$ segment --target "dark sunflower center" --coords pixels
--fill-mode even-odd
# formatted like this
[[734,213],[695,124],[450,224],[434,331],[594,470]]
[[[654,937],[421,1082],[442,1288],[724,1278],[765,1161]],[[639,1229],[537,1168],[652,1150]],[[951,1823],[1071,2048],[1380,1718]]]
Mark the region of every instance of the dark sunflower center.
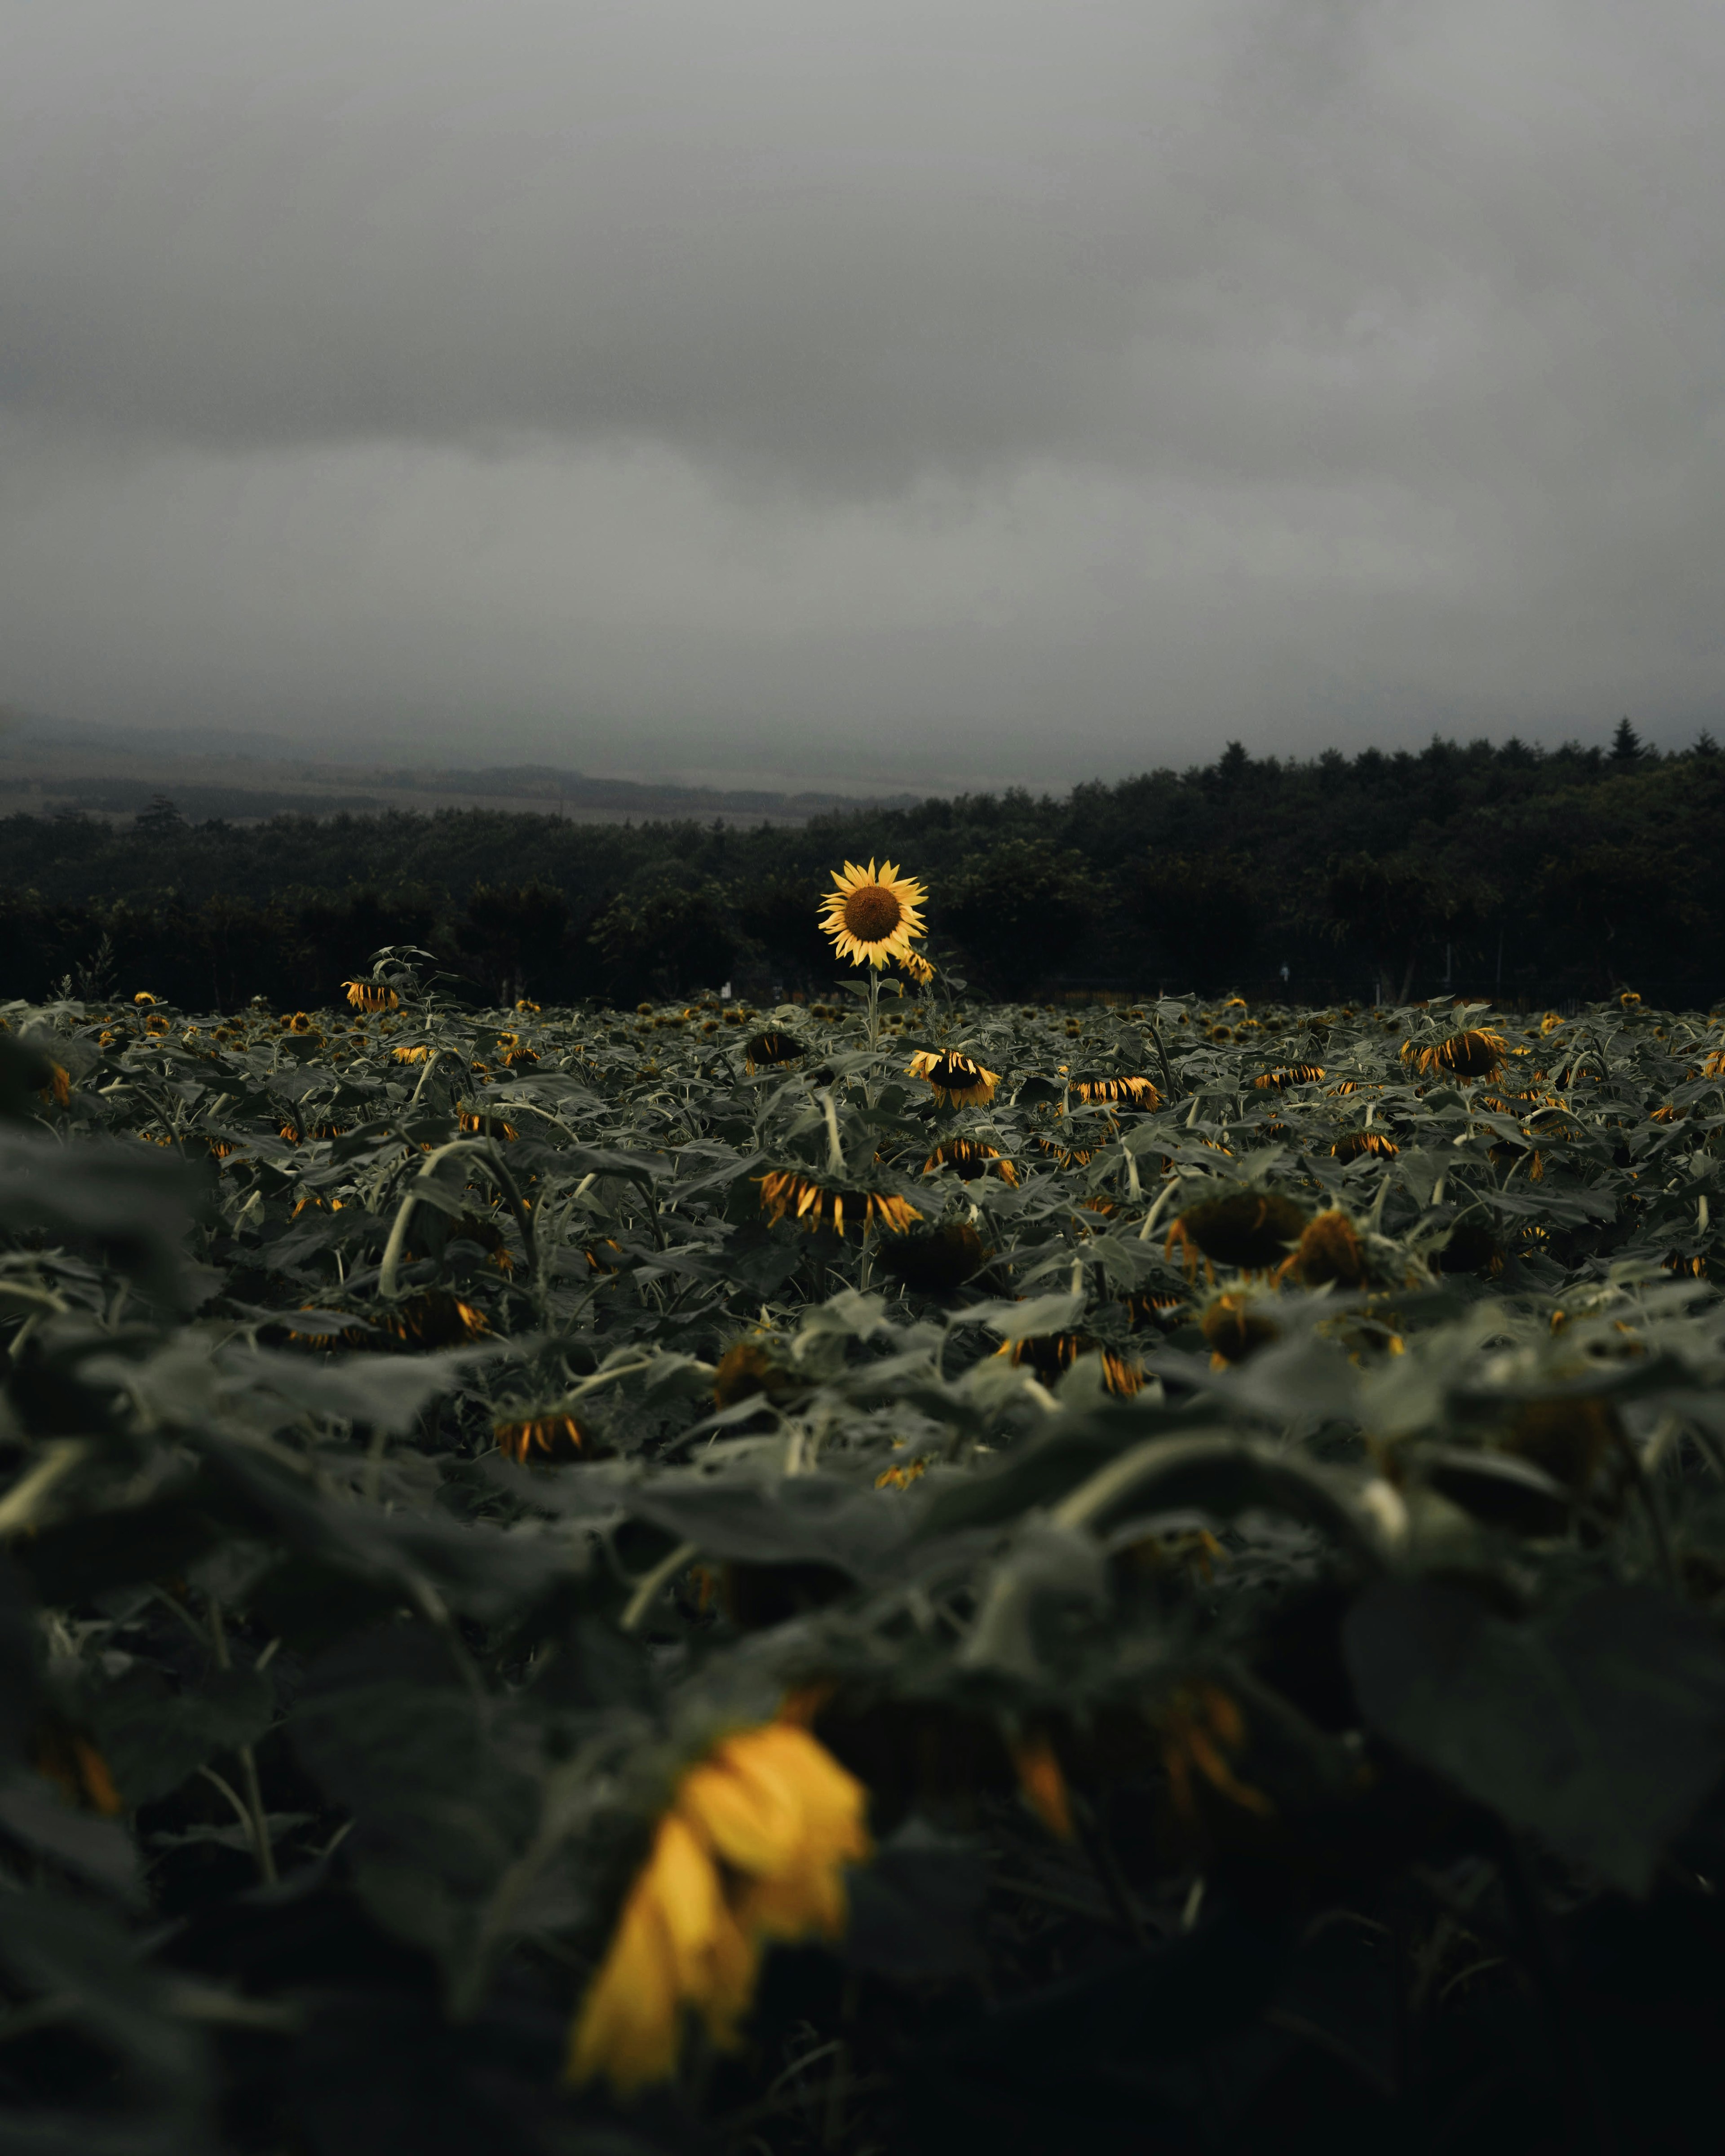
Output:
[[898,927],[902,918],[902,909],[897,897],[891,889],[878,884],[867,884],[853,890],[847,898],[844,910],[845,927],[860,942],[875,942],[890,936]]

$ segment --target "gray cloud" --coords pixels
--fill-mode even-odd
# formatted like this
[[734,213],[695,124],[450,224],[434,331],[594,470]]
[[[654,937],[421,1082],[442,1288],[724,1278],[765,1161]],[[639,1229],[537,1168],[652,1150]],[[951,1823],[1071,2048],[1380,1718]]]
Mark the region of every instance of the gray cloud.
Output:
[[13,701],[90,716],[384,728],[624,766],[634,757],[1059,778],[1202,748],[1221,731],[1297,751],[1446,727],[1594,732],[1630,707],[1658,733],[1717,713],[1725,679],[1725,29],[1709,0],[1645,0],[1642,7],[1296,0],[1024,7],[1012,0],[660,0],[657,6],[305,0],[280,11],[167,0],[144,8],[0,0],[1,610]]

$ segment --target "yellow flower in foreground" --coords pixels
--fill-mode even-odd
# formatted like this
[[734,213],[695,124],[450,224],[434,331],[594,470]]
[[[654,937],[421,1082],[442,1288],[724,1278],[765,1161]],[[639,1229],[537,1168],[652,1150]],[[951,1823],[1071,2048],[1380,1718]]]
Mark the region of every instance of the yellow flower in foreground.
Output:
[[923,1077],[939,1098],[949,1105],[978,1105],[992,1100],[1000,1075],[988,1070],[973,1058],[956,1050],[937,1052],[924,1050],[914,1052],[908,1067],[909,1074]]
[[886,862],[877,874],[872,857],[865,870],[848,861],[835,876],[834,889],[824,898],[824,916],[819,926],[834,942],[836,955],[880,969],[895,959],[901,963],[910,952],[911,938],[925,932],[925,924],[917,909],[927,901],[927,888],[916,880],[901,877],[895,865]]
[[623,2096],[675,2072],[687,2011],[699,2015],[717,2046],[732,2046],[752,1996],[763,1943],[841,1933],[848,1914],[842,1870],[870,1854],[865,1820],[865,1792],[802,1726],[784,1719],[726,1738],[681,1777],[644,1866],[629,1891],[604,1962],[584,1998],[572,2034],[567,2077],[578,2085],[603,2075]]

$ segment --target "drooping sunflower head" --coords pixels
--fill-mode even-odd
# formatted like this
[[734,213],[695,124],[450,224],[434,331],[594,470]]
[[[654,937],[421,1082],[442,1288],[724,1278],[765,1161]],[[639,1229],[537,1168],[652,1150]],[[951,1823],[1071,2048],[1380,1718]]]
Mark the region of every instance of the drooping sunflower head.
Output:
[[1366,1256],[1357,1230],[1344,1212],[1332,1208],[1317,1215],[1304,1229],[1296,1249],[1281,1270],[1312,1288],[1332,1283],[1351,1288],[1364,1285],[1367,1276]]
[[1466,1081],[1490,1077],[1497,1069],[1508,1049],[1502,1035],[1490,1029],[1467,1029],[1422,1050],[1415,1047],[1411,1041],[1403,1045],[1402,1057],[1423,1075],[1435,1075],[1447,1071]]
[[1087,1332],[1074,1331],[1032,1336],[1004,1343],[996,1353],[1017,1367],[1029,1368],[1041,1383],[1050,1384],[1070,1369],[1082,1354],[1100,1351],[1105,1388],[1111,1394],[1129,1397],[1140,1390],[1144,1380],[1142,1368],[1126,1354],[1106,1346]]
[[1281,1091],[1291,1085],[1321,1081],[1326,1075],[1324,1067],[1310,1063],[1296,1063],[1272,1069],[1257,1076],[1253,1081],[1255,1089]]
[[914,1052],[908,1070],[911,1075],[923,1077],[938,1097],[947,1106],[978,1105],[990,1101],[999,1082],[999,1074],[988,1070],[974,1059],[954,1050],[937,1052],[925,1050]]
[[821,928],[834,942],[836,954],[857,965],[867,963],[879,969],[895,960],[902,963],[915,937],[924,934],[927,927],[919,910],[927,901],[927,888],[917,880],[900,876],[896,865],[885,862],[877,873],[872,857],[865,870],[849,862],[836,874],[834,890],[824,896]]
[[1368,1156],[1390,1157],[1399,1153],[1399,1147],[1388,1136],[1379,1130],[1363,1128],[1343,1134],[1332,1147],[1332,1156],[1346,1163]]
[[1168,1238],[1168,1251],[1180,1248],[1189,1271],[1195,1270],[1198,1256],[1244,1270],[1261,1270],[1280,1263],[1307,1226],[1307,1214],[1296,1202],[1278,1194],[1239,1188],[1203,1200],[1185,1209],[1175,1219]]
[[828,1182],[810,1170],[798,1168],[771,1171],[759,1178],[762,1209],[773,1225],[788,1218],[812,1232],[825,1225],[842,1238],[848,1231],[861,1235],[870,1224],[890,1234],[901,1235],[923,1216],[903,1198],[889,1192],[864,1190]]
[[884,1269],[913,1292],[940,1302],[950,1299],[985,1266],[992,1253],[976,1228],[968,1221],[944,1222],[927,1232],[899,1237],[883,1249],[880,1261]]
[[910,978],[924,988],[931,985],[936,976],[937,968],[925,955],[914,949],[906,949],[901,956],[898,962],[901,971]]
[[752,1075],[758,1065],[782,1065],[798,1061],[805,1053],[803,1044],[781,1030],[769,1029],[753,1035],[745,1045],[745,1060],[747,1071]]
[[397,992],[377,983],[352,979],[342,983],[349,1005],[370,1013],[399,1008],[400,1000]]
[[1019,1180],[1014,1163],[1000,1154],[997,1148],[976,1139],[961,1137],[950,1139],[936,1147],[925,1162],[922,1173],[930,1175],[944,1168],[966,1183],[991,1173],[1014,1187]]
[[1147,1076],[1111,1076],[1072,1081],[1070,1090],[1081,1101],[1115,1106],[1123,1102],[1138,1109],[1151,1110],[1160,1106],[1162,1097],[1158,1088]]
[[519,1465],[571,1462],[582,1455],[583,1436],[574,1416],[566,1412],[524,1415],[497,1420],[492,1427],[499,1450]]
[[1239,1292],[1227,1292],[1215,1297],[1201,1315],[1200,1329],[1212,1352],[1212,1368],[1219,1368],[1241,1360],[1280,1337],[1276,1322],[1254,1308],[1250,1296]]

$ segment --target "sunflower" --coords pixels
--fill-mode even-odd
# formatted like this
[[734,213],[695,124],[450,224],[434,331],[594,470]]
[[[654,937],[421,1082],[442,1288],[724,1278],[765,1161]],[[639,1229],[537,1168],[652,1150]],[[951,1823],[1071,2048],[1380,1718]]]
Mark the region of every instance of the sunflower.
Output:
[[1244,1270],[1260,1270],[1280,1263],[1306,1228],[1308,1216],[1295,1202],[1281,1195],[1245,1188],[1220,1194],[1188,1208],[1173,1222],[1165,1247],[1169,1255],[1178,1245],[1189,1274],[1194,1271],[1201,1252],[1208,1268],[1215,1261]]
[[583,1441],[582,1433],[572,1414],[554,1413],[495,1422],[492,1427],[498,1450],[518,1464],[527,1465],[531,1457],[542,1455],[546,1461],[566,1461],[580,1455]]
[[1218,1296],[1204,1312],[1199,1322],[1202,1334],[1211,1350],[1211,1368],[1216,1370],[1245,1359],[1248,1355],[1280,1337],[1276,1324],[1251,1308],[1249,1296],[1232,1291]]
[[350,1006],[370,1013],[400,1008],[399,997],[394,990],[377,983],[348,980],[341,983]]
[[716,2046],[732,2049],[752,2000],[766,1943],[842,1935],[847,1916],[844,1870],[870,1855],[864,1789],[803,1727],[783,1718],[731,1736],[684,1773],[657,1827],[649,1855],[628,1894],[604,1961],[584,1997],[571,2034],[567,2077],[578,2086],[603,2076],[624,2097],[675,2072],[686,2012],[698,2015]]
[[1332,1157],[1344,1162],[1351,1162],[1366,1156],[1392,1157],[1400,1150],[1394,1141],[1379,1131],[1362,1129],[1345,1133],[1336,1141],[1332,1148]]
[[937,970],[932,963],[924,954],[913,949],[906,949],[901,956],[898,962],[901,971],[919,985],[927,987],[932,983]]
[[1291,1085],[1322,1081],[1326,1075],[1325,1068],[1311,1063],[1297,1063],[1271,1069],[1254,1079],[1254,1086],[1259,1090],[1282,1090]]
[[761,1185],[761,1208],[773,1225],[788,1216],[814,1230],[824,1224],[842,1237],[845,1232],[847,1211],[850,1224],[860,1235],[871,1222],[895,1235],[902,1234],[923,1216],[904,1199],[891,1194],[829,1186],[805,1169],[774,1170],[756,1179]]
[[1507,1050],[1507,1044],[1500,1034],[1487,1029],[1469,1029],[1451,1035],[1430,1047],[1417,1050],[1410,1040],[1403,1044],[1401,1057],[1422,1075],[1436,1075],[1446,1070],[1464,1080],[1476,1080],[1490,1076],[1496,1071]]
[[714,1372],[711,1392],[716,1408],[725,1409],[744,1399],[761,1395],[773,1403],[807,1393],[809,1379],[778,1360],[768,1344],[760,1337],[746,1337],[733,1343],[722,1355]]
[[791,1035],[777,1029],[768,1029],[755,1034],[744,1045],[746,1071],[753,1075],[757,1065],[778,1065],[796,1062],[805,1054],[803,1045]]
[[1216,1792],[1236,1805],[1261,1817],[1269,1817],[1275,1809],[1266,1794],[1236,1777],[1228,1758],[1245,1749],[1248,1738],[1242,1714],[1233,1698],[1214,1684],[1205,1683],[1175,1692],[1161,1714],[1163,1761],[1175,1809],[1189,1820],[1198,1817],[1192,1772],[1194,1767]]
[[1305,1229],[1296,1250],[1276,1272],[1278,1280],[1291,1275],[1309,1287],[1331,1283],[1354,1288],[1365,1284],[1367,1260],[1357,1231],[1345,1214],[1336,1209],[1320,1213]]
[[1029,1337],[1005,1342],[995,1352],[1016,1367],[1028,1368],[1039,1380],[1050,1384],[1072,1367],[1082,1354],[1101,1351],[1105,1388],[1111,1393],[1127,1397],[1138,1392],[1143,1384],[1143,1371],[1124,1356],[1082,1332],[1065,1332]]
[[899,1237],[881,1251],[882,1267],[911,1291],[938,1301],[951,1298],[983,1268],[993,1253],[969,1221],[946,1222],[927,1232]]
[[936,1051],[915,1051],[907,1069],[910,1074],[923,1077],[940,1100],[948,1106],[985,1104],[991,1100],[999,1082],[999,1075],[988,1070],[973,1059],[957,1050]]
[[1073,1081],[1070,1089],[1083,1102],[1114,1106],[1125,1102],[1141,1109],[1152,1110],[1162,1105],[1160,1091],[1148,1078],[1142,1076],[1125,1076]]
[[834,942],[837,955],[880,969],[893,960],[901,963],[911,950],[911,939],[927,932],[918,908],[927,902],[927,888],[916,880],[900,877],[896,865],[886,861],[877,874],[872,857],[865,870],[850,862],[835,876],[834,889],[823,900],[825,913],[820,927]]
[[987,1174],[994,1174],[1010,1185],[1016,1186],[1019,1178],[1014,1162],[1002,1156],[997,1148],[975,1139],[960,1137],[948,1140],[936,1147],[924,1163],[922,1173],[932,1174],[944,1168],[967,1183]]

